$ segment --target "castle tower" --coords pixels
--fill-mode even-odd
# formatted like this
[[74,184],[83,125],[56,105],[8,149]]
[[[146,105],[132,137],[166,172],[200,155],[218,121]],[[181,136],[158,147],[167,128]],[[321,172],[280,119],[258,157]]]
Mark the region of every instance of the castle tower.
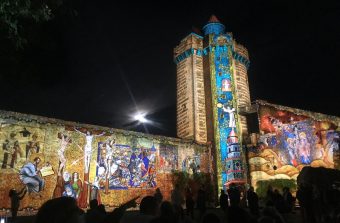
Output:
[[[243,46],[244,45],[238,44],[234,39],[233,49],[234,47],[233,56],[234,78],[236,87],[237,101],[237,105],[239,109],[241,108],[245,108],[250,107],[251,104],[249,87],[247,70],[249,66],[249,57],[247,49]],[[248,134],[247,123],[246,117],[241,115],[240,114],[239,119],[242,136],[247,136]]]
[[[211,142],[214,149],[213,153],[217,174],[217,182],[220,189],[234,182],[239,183],[245,182],[245,177],[242,165],[241,146],[239,140],[242,136],[247,134],[246,118],[238,114],[239,108],[250,106],[250,98],[247,74],[247,70],[249,66],[248,52],[245,47],[237,43],[233,38],[232,33],[225,33],[225,26],[213,15],[203,29],[204,36],[196,33],[192,33],[183,39],[179,45],[175,48],[175,62],[177,65],[177,129],[178,137],[183,138],[192,138],[199,142]],[[204,116],[207,122],[202,121]],[[205,136],[200,138],[200,134]]]
[[192,32],[180,42],[180,43],[174,50],[175,63],[177,64],[177,135],[179,138],[192,139],[200,143],[207,143],[206,123],[205,98],[203,74],[203,62],[202,57],[203,37],[200,36]]

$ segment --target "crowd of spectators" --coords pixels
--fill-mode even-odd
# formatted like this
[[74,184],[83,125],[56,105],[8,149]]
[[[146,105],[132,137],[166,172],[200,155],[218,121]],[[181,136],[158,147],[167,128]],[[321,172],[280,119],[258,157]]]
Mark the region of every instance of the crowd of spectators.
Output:
[[[172,192],[170,201],[163,200],[163,196],[159,188],[157,188],[154,196],[147,196],[142,198],[139,207],[139,211],[126,213],[129,208],[136,208],[137,205],[136,200],[140,197],[136,197],[110,212],[106,212],[104,205],[99,205],[96,199],[90,201],[90,207],[86,212],[79,208],[75,199],[68,197],[63,197],[52,199],[44,203],[39,210],[36,216],[36,223],[57,223],[61,222],[66,223],[196,223],[220,223],[224,222],[231,223],[237,222],[262,223],[283,223],[288,222],[284,216],[288,214],[296,214],[296,204],[299,204],[301,215],[297,215],[297,222],[308,223],[340,223],[340,191],[335,187],[324,189],[306,185],[300,185],[296,194],[298,203],[288,188],[283,188],[282,192],[269,186],[263,206],[259,205],[259,197],[251,186],[246,192],[232,183],[227,191],[221,190],[219,200],[219,208],[208,209],[206,205],[207,197],[203,184],[198,191],[195,200],[191,188],[186,188],[183,194],[179,188],[179,184],[175,186]],[[19,194],[11,192],[12,196]],[[199,213],[195,214],[195,206],[197,211]],[[16,201],[21,198],[17,196]]]

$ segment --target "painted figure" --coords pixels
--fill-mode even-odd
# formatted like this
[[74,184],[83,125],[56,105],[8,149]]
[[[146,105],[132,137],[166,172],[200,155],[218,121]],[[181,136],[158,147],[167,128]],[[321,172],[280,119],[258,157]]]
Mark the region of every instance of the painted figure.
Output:
[[89,173],[89,169],[91,160],[92,152],[92,146],[93,138],[96,137],[101,136],[105,134],[105,132],[102,133],[98,135],[94,135],[89,131],[86,132],[86,134],[82,132],[75,128],[76,131],[81,134],[85,136],[86,138],[86,143],[84,147],[84,161],[85,173]]
[[149,161],[146,151],[142,151],[144,152],[141,152],[139,156],[137,157],[143,161],[143,165],[141,165],[141,171],[142,169],[141,173],[142,173],[141,177],[143,177],[147,174],[149,166]]
[[115,141],[116,140],[109,140],[105,143],[106,145],[106,153],[104,163],[106,170],[106,175],[109,176],[111,175],[111,169],[113,153],[113,148]]
[[228,127],[234,128],[236,127],[235,114],[234,116],[235,110],[235,108],[230,108],[228,105],[226,108],[224,104],[223,107],[224,108],[222,108],[224,112],[229,113],[229,123]]
[[222,91],[226,92],[227,91],[231,91],[231,83],[229,79],[223,79],[222,82]]
[[156,176],[156,170],[154,164],[151,164],[148,171],[148,180],[147,182],[149,183],[147,183],[149,187],[156,187],[157,185],[155,180]]
[[99,190],[100,188],[100,182],[99,177],[95,177],[94,180],[94,182],[90,184],[91,188],[90,191],[90,201],[96,199],[97,199],[98,203],[100,204],[101,202]]
[[316,141],[316,143],[314,153],[314,159],[317,160],[324,160],[325,154],[325,150],[323,145],[321,144],[320,139],[319,137],[315,137]]
[[73,190],[71,185],[67,184],[69,185],[65,185],[65,190],[62,195],[63,196],[65,197],[69,197],[76,198],[76,194],[74,190]]
[[19,176],[22,183],[26,185],[29,194],[33,192],[35,193],[39,193],[44,187],[45,183],[43,179],[40,177],[38,173],[39,173],[38,166],[41,161],[42,160],[38,157],[35,157],[32,164],[32,162],[30,162],[28,163],[23,166],[20,171],[20,176]]
[[69,172],[65,171],[63,174],[63,178],[64,182],[65,185],[70,184],[71,180],[71,176]]
[[329,165],[332,166],[334,165],[333,154],[334,151],[338,151],[339,149],[339,133],[334,131],[328,131],[326,135],[327,142],[325,152],[325,157],[324,161]]
[[307,140],[306,134],[304,132],[300,132],[298,135],[299,139],[298,151],[300,160],[302,164],[310,164],[311,160],[310,153],[310,145]]
[[73,191],[74,191],[76,196],[74,197],[77,199],[79,199],[80,194],[82,190],[82,182],[79,178],[79,174],[76,172],[75,171],[72,175],[72,178],[70,183],[72,187]]
[[288,143],[287,147],[289,158],[290,164],[294,166],[297,166],[298,164],[296,158],[296,153],[295,142],[295,138],[294,134],[289,134],[287,139],[287,143]]
[[57,152],[59,158],[59,162],[58,175],[61,175],[62,172],[65,167],[67,159],[66,161],[66,159],[64,153],[66,149],[66,148],[70,142],[71,141],[70,137],[64,134],[60,133],[59,135],[61,139],[60,144],[60,146]]
[[10,168],[14,168],[15,163],[16,164],[18,158],[18,154],[21,158],[23,155],[18,141],[15,137],[16,135],[17,134],[13,132],[11,133],[10,134],[10,138],[5,140],[5,141],[3,144],[4,155],[3,160],[2,169],[6,169],[8,165],[7,163],[8,161],[9,156],[11,156]]
[[39,153],[40,147],[40,145],[38,141],[37,142],[38,137],[37,133],[34,133],[32,136],[32,141],[29,141],[27,145],[26,146],[26,161],[27,159],[31,154],[35,153]]

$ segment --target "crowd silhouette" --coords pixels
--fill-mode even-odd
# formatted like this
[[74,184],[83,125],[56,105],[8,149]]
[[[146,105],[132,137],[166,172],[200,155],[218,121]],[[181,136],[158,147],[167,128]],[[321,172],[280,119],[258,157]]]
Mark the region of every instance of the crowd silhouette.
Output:
[[[191,188],[187,186],[183,192],[177,184],[172,191],[170,201],[164,200],[161,192],[158,187],[153,196],[146,196],[141,199],[138,212],[127,212],[128,209],[138,207],[136,201],[139,197],[134,198],[111,211],[107,213],[103,204],[99,204],[98,200],[94,199],[90,201],[90,207],[86,212],[78,206],[76,199],[69,197],[61,197],[49,200],[41,206],[36,216],[35,223],[42,223],[114,223],[207,223],[205,222],[216,223],[224,222],[231,223],[237,222],[262,223],[279,223],[292,222],[284,217],[288,214],[295,216],[294,222],[311,223],[340,223],[340,190],[334,186],[327,188],[318,188],[317,186],[305,185],[300,185],[296,193],[297,199],[293,196],[289,188],[285,187],[280,191],[276,188],[269,186],[265,197],[262,201],[251,186],[247,191],[243,188],[232,183],[227,190],[221,190],[219,200],[219,208],[212,208],[207,206],[207,196],[204,185],[201,186],[195,195]],[[11,190],[9,194],[12,202],[12,222],[16,222],[16,214],[19,207],[20,201],[27,191],[25,188],[18,192]],[[297,203],[300,207],[299,209],[295,208]]]

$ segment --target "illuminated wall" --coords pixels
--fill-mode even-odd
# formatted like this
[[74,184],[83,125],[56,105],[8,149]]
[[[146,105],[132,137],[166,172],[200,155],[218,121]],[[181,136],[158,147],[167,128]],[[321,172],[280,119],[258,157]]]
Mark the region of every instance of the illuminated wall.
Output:
[[301,110],[284,107],[271,104],[261,103],[258,111],[260,126],[260,138],[257,147],[252,149],[248,154],[249,158],[250,172],[252,185],[256,186],[256,182],[260,180],[277,179],[296,179],[301,169],[305,166],[334,168],[336,164],[334,160],[334,153],[338,153],[339,149],[339,132],[337,132],[340,122],[338,118],[310,112],[305,112]]
[[[29,115],[0,111],[0,141],[2,148],[0,152],[0,163],[1,167],[0,178],[0,210],[7,209],[11,206],[8,194],[9,190],[13,188],[20,190],[28,185],[29,192],[22,201],[20,206],[21,214],[28,214],[42,205],[45,201],[54,197],[71,196],[76,198],[80,207],[84,208],[88,206],[89,200],[95,198],[108,207],[116,206],[138,195],[144,196],[154,194],[155,188],[160,187],[165,199],[169,199],[172,187],[171,180],[171,171],[176,170],[209,172],[210,166],[210,154],[207,147],[197,144],[192,141],[158,136],[75,123]],[[35,175],[36,169],[40,171]]]

